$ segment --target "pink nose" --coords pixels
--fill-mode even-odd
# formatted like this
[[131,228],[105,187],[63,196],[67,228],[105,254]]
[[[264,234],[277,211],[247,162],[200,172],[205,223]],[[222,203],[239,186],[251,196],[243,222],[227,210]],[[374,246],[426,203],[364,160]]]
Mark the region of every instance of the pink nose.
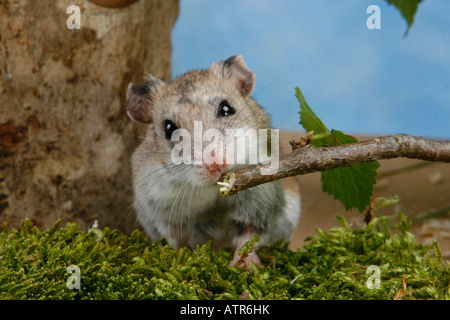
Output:
[[226,168],[227,164],[226,166],[225,160],[224,163],[220,164],[215,162],[210,164],[204,163],[203,165],[206,170],[210,173],[224,172]]

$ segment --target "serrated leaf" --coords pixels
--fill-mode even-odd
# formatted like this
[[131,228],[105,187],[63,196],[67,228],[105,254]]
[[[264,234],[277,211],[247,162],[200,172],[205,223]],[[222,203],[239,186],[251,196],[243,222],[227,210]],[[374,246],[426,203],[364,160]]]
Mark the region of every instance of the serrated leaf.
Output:
[[344,134],[343,132],[338,130],[332,129],[331,134],[329,138],[329,143],[327,144],[334,146],[347,144],[357,142],[359,141],[355,137]]
[[407,22],[408,26],[408,31],[411,26],[413,22],[414,16],[417,10],[418,4],[423,0],[387,0],[388,4],[393,4],[401,13],[404,18]]
[[[330,131],[316,114],[315,114],[306,101],[299,87],[296,87],[296,96],[300,103],[301,108],[300,112],[300,123],[307,132],[314,131],[315,135],[320,135],[321,138],[312,140],[311,143],[312,144],[319,147],[324,145],[328,145],[333,146],[341,145],[358,141],[356,138],[346,135],[342,132],[334,129]],[[322,137],[323,133],[327,133],[329,134]]]
[[301,107],[300,116],[301,118],[300,123],[306,131],[313,131],[317,134],[320,133],[330,132],[327,128],[319,118],[315,114],[309,106],[306,101],[299,87],[296,87],[296,96],[300,103]]
[[361,213],[370,203],[373,192],[373,186],[376,182],[376,171],[380,165],[377,161],[372,162],[357,164],[350,167],[344,167],[322,172],[321,177],[323,191],[332,195],[343,204],[346,210],[358,209]]
[[[373,192],[373,186],[376,182],[376,171],[380,165],[376,160],[372,162],[357,164],[349,167],[339,168],[321,172],[321,178],[323,191],[332,195],[343,204],[346,210],[358,209],[361,213],[370,203]],[[316,139],[312,138],[311,144],[317,147],[325,145],[336,146],[357,142],[357,139],[338,130],[334,130],[329,131],[325,125],[315,114],[306,101],[300,89],[296,86],[296,96],[300,103],[300,123],[306,131],[314,131],[315,134],[319,134],[320,138]],[[323,137],[323,133],[329,133]]]

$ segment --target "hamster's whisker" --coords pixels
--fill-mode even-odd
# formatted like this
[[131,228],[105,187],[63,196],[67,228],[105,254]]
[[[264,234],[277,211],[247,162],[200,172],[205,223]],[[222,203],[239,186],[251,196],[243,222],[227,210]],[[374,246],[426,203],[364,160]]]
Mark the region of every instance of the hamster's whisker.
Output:
[[143,140],[149,140],[149,138],[145,136],[138,135],[132,134],[124,134],[125,137],[132,138],[137,138]]
[[[172,177],[172,175],[178,171],[180,171],[184,168],[177,167],[179,166],[171,167],[167,168],[167,165],[166,167],[162,167],[154,171],[147,174],[142,178],[140,180],[136,182],[136,185],[140,185],[144,184],[147,180],[151,179],[154,175],[156,175],[161,172],[159,171],[165,170],[164,174],[166,175],[162,181],[160,181],[160,184],[163,184]],[[160,207],[163,202],[162,200],[159,200],[155,208],[152,213],[151,220],[152,223],[156,215]],[[139,216],[144,210],[145,209],[144,204],[142,204],[140,210],[136,210],[138,215]],[[147,197],[147,198],[146,202],[151,199],[150,193]]]
[[149,172],[145,174],[144,175],[143,177],[135,182],[135,184],[142,184],[143,182],[147,182],[148,179],[152,178],[152,176],[156,176],[161,173],[162,170],[164,174],[165,172],[166,174],[166,179],[169,179],[171,174],[177,172],[177,170],[184,170],[180,167],[175,166],[177,165],[170,165],[166,166],[163,166],[154,171]]
[[172,215],[174,208],[178,201],[178,197],[179,197],[184,188],[183,187],[186,182],[184,180],[183,183],[179,188],[178,192],[173,201],[173,203],[169,214],[168,225],[169,230],[170,230],[171,222]]
[[252,97],[255,98],[262,92],[268,88],[268,87],[273,86],[273,85],[286,80],[287,76],[291,76],[295,74],[295,72],[294,71],[291,71],[284,73],[277,78],[267,83],[261,88],[256,92],[252,94]]
[[[185,223],[185,221],[183,221],[183,217],[187,216],[187,221],[189,221],[189,211],[191,206],[187,204],[190,204],[190,200],[189,202],[187,198],[186,201],[186,205],[185,202],[185,197],[187,193],[189,198],[189,194],[190,188],[189,190],[190,185],[186,180],[183,187],[185,189],[183,193],[183,196],[181,200],[182,213],[179,217],[180,223],[180,238],[183,239],[183,226]],[[185,209],[188,209],[187,214],[185,213]]]

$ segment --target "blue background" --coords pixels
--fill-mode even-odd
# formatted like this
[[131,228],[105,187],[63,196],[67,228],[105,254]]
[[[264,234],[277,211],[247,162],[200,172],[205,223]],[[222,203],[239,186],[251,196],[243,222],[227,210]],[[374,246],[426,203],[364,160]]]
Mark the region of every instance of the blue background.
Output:
[[[329,129],[337,129],[349,134],[383,135],[403,133],[432,138],[450,138],[450,0],[426,0],[419,4],[411,29],[406,37],[407,23],[396,8],[383,0],[348,0],[344,1],[296,0],[180,0],[180,13],[172,34],[172,76],[176,77],[193,68],[207,68],[211,62],[222,60],[237,54],[242,54],[248,66],[256,75],[256,87],[252,94],[272,117],[272,126],[286,130],[304,130],[299,123],[299,104],[295,96],[295,87],[299,86],[310,106]],[[369,30],[366,25],[369,15],[365,10],[373,3],[381,8],[381,30]]]

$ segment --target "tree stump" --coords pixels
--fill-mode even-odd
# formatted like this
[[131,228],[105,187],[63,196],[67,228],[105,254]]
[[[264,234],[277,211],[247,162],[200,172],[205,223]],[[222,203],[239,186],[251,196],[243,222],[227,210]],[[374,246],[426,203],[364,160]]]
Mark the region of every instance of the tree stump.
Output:
[[[130,174],[130,155],[142,138],[145,128],[129,121],[125,111],[125,93],[129,82],[141,82],[147,71],[167,81],[171,77],[171,31],[178,14],[178,0],[141,0],[119,8],[109,8],[86,1],[16,1],[0,0],[0,223],[5,222],[14,227],[27,216],[40,228],[50,228],[58,218],[64,222],[77,222],[81,228],[88,228],[97,219],[100,227],[118,228],[128,232],[135,227],[136,218],[131,212],[132,194]],[[80,29],[69,29],[66,22],[71,15],[66,9],[71,5],[80,6]]]

